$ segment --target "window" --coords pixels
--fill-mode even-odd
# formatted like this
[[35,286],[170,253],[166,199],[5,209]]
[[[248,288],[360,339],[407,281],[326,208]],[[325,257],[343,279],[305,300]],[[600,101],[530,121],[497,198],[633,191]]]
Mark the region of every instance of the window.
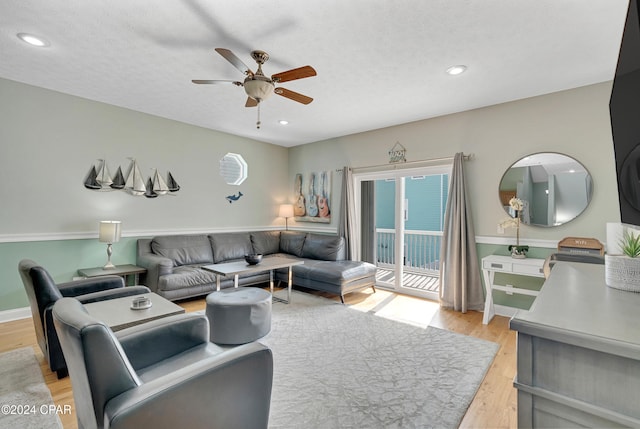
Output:
[[247,164],[241,155],[233,153],[227,153],[220,161],[220,174],[228,185],[241,185],[248,176],[248,166]]

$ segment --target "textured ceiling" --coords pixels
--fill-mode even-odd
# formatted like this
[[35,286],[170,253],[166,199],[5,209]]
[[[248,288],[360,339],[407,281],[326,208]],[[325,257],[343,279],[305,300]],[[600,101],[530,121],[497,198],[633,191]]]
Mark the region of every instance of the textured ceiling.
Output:
[[[0,5],[0,77],[283,146],[302,144],[610,80],[614,75],[628,0],[337,0],[315,1],[283,0],[208,0],[157,1],[145,0],[1,0]],[[313,65],[318,76],[281,84],[286,88],[315,98],[306,106],[275,95],[261,104],[262,129],[256,130],[256,108],[244,108],[246,96],[242,88],[231,85],[193,85],[190,79],[219,79],[242,80],[242,74],[213,50],[217,47],[228,48],[255,71],[249,51],[260,48],[272,56],[263,68],[267,75],[305,65]],[[30,47],[15,36],[22,31],[47,37],[52,46],[41,48]],[[444,71],[455,64],[466,64],[468,71],[454,78]],[[286,127],[277,123],[281,118],[291,122]]]

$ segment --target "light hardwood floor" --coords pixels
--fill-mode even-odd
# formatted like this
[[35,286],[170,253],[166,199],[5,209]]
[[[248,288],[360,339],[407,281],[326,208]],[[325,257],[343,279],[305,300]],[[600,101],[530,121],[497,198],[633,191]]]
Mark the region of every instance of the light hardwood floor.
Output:
[[[376,293],[366,290],[345,296],[346,303],[356,309],[363,311],[372,311],[381,316],[400,320],[421,326],[428,325],[495,342],[501,346],[486,376],[460,426],[462,428],[517,428],[516,413],[516,391],[512,384],[516,369],[516,333],[508,329],[508,318],[495,316],[489,325],[482,325],[482,312],[469,312],[465,314],[441,309],[433,302],[380,290]],[[64,428],[76,429],[77,425],[71,385],[69,378],[58,380],[55,374],[50,371],[36,342],[35,333],[31,319],[25,319],[0,324],[0,353],[27,346],[33,347],[40,362],[43,375],[56,405],[71,405],[72,414],[60,415]],[[205,309],[205,299],[200,299],[177,302],[188,312]],[[338,300],[335,296],[317,293],[328,298]]]

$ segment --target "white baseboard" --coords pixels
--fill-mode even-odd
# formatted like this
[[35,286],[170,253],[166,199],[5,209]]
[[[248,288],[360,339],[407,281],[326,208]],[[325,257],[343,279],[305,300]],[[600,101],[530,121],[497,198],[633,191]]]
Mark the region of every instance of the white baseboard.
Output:
[[31,311],[30,307],[25,307],[21,308],[13,309],[8,310],[0,311],[0,323],[1,323],[28,318],[31,318]]

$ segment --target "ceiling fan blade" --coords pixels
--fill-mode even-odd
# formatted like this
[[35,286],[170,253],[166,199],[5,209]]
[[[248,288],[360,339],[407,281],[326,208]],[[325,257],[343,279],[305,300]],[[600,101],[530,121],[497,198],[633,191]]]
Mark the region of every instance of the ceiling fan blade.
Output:
[[195,84],[233,84],[237,86],[243,86],[242,82],[227,80],[193,80],[191,81]]
[[316,76],[316,71],[309,65],[290,70],[275,74],[271,77],[274,82],[285,82],[293,80]]
[[217,52],[238,69],[245,75],[253,75],[254,73],[231,51],[227,49],[221,48],[215,48],[216,53]]
[[274,90],[275,93],[282,96],[306,105],[312,102],[313,98],[304,95],[287,89],[285,88],[279,87]]
[[254,99],[250,97],[247,97],[247,101],[246,102],[245,107],[256,107],[258,104],[258,102]]

